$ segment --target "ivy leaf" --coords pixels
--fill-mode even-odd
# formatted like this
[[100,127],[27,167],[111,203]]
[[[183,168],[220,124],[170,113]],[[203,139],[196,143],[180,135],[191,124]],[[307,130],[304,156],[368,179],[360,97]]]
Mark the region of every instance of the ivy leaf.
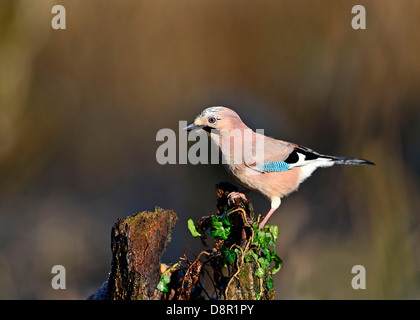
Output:
[[161,277],[161,282],[162,280],[165,284],[169,284],[170,280],[171,282],[171,277],[165,274],[164,273]]
[[228,228],[224,228],[224,233],[223,231],[222,239],[226,240],[230,234],[230,227],[226,227]]
[[219,229],[215,229],[217,230],[212,230],[211,233],[212,236],[215,237],[219,237],[221,234],[221,230]]
[[262,278],[265,274],[265,270],[263,268],[259,267],[258,269],[257,267],[256,273],[255,273],[257,277]]
[[265,239],[265,245],[266,243],[265,247],[267,247],[269,245],[274,246],[274,242],[273,240],[274,238],[272,234],[270,233],[266,233],[265,237],[264,241]]
[[270,264],[268,260],[262,257],[261,257],[257,259],[259,260],[258,261],[263,269],[268,269],[270,266]]
[[253,250],[249,250],[248,253],[248,254],[254,258],[256,262],[257,260],[258,262],[258,256]]
[[195,225],[193,220],[191,219],[189,219],[188,222],[188,228],[193,236],[196,237],[201,236],[202,234],[198,232]]
[[275,242],[279,234],[278,226],[276,225],[270,225],[269,228],[272,235],[273,235],[274,240]]
[[275,265],[273,269],[272,270],[272,274],[274,274],[278,272],[281,268],[283,264],[283,262],[280,257],[276,254],[275,253],[272,257],[273,262],[274,260]]
[[268,290],[271,291],[273,287],[273,279],[269,276],[266,277],[266,282]]
[[225,228],[219,218],[215,216],[213,216],[212,219],[212,226],[211,235],[214,237],[219,237],[224,240],[226,240],[230,234],[230,227]]
[[167,292],[169,291],[168,286],[161,281],[160,281],[157,286],[157,289],[161,291],[166,293]]
[[236,259],[236,255],[235,251],[231,250],[227,250],[226,258],[228,262],[233,263],[234,263]]
[[221,234],[220,238],[222,238],[224,240],[228,239],[228,237],[230,234],[230,227],[226,228],[223,228]]
[[214,229],[218,229],[223,228],[223,223],[218,221],[217,222],[213,222],[212,226]]
[[265,232],[261,230],[257,232],[257,238],[256,236],[257,240],[260,240],[264,237],[265,233]]
[[258,231],[259,226],[258,222],[254,222],[252,225],[252,228],[255,230],[253,231]]
[[171,280],[170,276],[163,274],[161,277],[160,281],[157,286],[157,289],[163,292],[168,292],[169,290],[168,286],[167,285]]
[[228,227],[232,225],[232,223],[231,218],[227,215],[223,215],[221,219],[221,221],[224,225],[228,226]]
[[264,256],[265,255],[267,260],[270,261],[271,261],[271,256],[272,256],[271,252],[268,248],[264,248],[262,251],[264,252]]
[[224,227],[217,229],[212,231],[211,234],[214,237],[219,237],[224,240],[226,240],[230,234],[230,227],[228,228],[222,228]]
[[215,216],[212,216],[212,226],[215,227],[217,226],[215,225],[221,225],[223,224],[219,221],[219,217]]

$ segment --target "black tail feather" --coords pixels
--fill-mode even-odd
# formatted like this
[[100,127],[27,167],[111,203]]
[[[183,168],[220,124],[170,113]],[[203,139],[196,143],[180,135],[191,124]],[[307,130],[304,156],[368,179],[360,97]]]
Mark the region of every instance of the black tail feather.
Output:
[[333,156],[335,157],[330,157],[334,162],[334,164],[341,165],[374,165],[376,164],[372,162],[364,159],[355,158],[347,157],[337,157]]
[[306,161],[320,159],[318,158],[330,159],[334,161],[334,164],[341,165],[376,165],[373,162],[363,159],[348,157],[331,156],[318,153],[311,149],[300,145],[296,145],[294,150],[285,161],[290,164],[298,162],[300,158],[298,154],[303,154]]

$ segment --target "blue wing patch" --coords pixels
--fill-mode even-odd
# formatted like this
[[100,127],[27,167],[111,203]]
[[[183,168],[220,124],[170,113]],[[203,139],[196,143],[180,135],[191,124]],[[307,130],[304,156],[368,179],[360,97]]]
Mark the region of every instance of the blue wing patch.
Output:
[[287,171],[290,167],[291,166],[287,163],[283,161],[277,162],[269,161],[266,163],[257,165],[256,168],[258,168],[260,170],[268,172],[282,172]]

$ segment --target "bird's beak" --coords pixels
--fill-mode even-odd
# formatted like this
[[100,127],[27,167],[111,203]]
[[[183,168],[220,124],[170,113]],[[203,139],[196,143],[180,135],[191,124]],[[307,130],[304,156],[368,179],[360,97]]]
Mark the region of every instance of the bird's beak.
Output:
[[192,121],[192,123],[190,123],[183,129],[189,132],[197,129],[200,129],[204,126],[199,125],[195,125]]

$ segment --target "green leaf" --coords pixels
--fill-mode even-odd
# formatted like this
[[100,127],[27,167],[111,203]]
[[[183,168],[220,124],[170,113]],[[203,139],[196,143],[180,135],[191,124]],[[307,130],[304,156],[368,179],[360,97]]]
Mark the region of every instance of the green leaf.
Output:
[[261,240],[265,235],[265,232],[261,230],[257,232],[256,236],[257,240]]
[[262,231],[267,232],[271,231],[270,230],[270,226],[269,225],[265,225],[262,229]]
[[219,218],[216,216],[212,216],[212,224],[213,226],[218,223],[220,223]]
[[219,221],[215,222],[212,224],[212,227],[216,229],[223,228],[223,223]]
[[227,215],[223,215],[221,219],[221,221],[224,225],[229,226],[233,225],[232,224],[231,218]]
[[256,276],[260,278],[262,278],[265,274],[265,270],[263,268],[259,267],[260,268],[257,268],[256,272]]
[[283,262],[280,257],[276,254],[275,253],[272,257],[273,262],[274,260],[275,265],[272,270],[272,274],[274,274],[278,272],[281,268],[283,264]]
[[231,251],[227,251],[226,258],[228,262],[233,263],[235,262],[236,258],[236,254],[232,249]]
[[212,236],[215,237],[219,237],[221,233],[220,229],[215,229],[217,230],[212,230],[211,233]]
[[248,254],[254,258],[256,262],[257,260],[258,262],[258,256],[253,250],[249,250],[248,253]]
[[265,235],[263,239],[263,247],[265,248],[270,245],[274,245],[273,239],[273,235],[270,233],[265,233]]
[[202,234],[198,232],[195,225],[193,220],[191,219],[189,219],[188,222],[188,228],[193,236],[196,237],[201,236]]
[[168,292],[169,290],[167,284],[169,284],[171,280],[170,276],[163,274],[161,277],[160,281],[157,286],[157,289],[163,292]]
[[212,226],[210,234],[214,237],[219,237],[224,240],[226,240],[230,234],[230,227],[225,228],[223,225],[223,223],[219,221],[217,217],[213,216],[212,219]]
[[270,228],[270,231],[274,238],[274,240],[275,242],[279,234],[278,226],[276,225],[272,225],[268,228]]
[[264,269],[268,269],[270,266],[270,264],[268,260],[262,257],[260,257],[259,259],[258,257],[258,262],[259,262],[261,267]]
[[166,284],[165,285],[162,281],[158,283],[157,288],[159,290],[163,292],[168,292],[169,290]]
[[227,239],[230,234],[230,227],[226,227],[228,228],[224,228],[223,231],[221,238],[225,240]]
[[253,231],[257,231],[259,227],[259,226],[258,222],[254,222],[252,225],[252,228],[255,230]]
[[214,237],[222,237],[224,234],[224,230],[223,223],[219,222],[220,221],[216,221],[212,223],[211,234]]
[[273,287],[273,279],[269,276],[266,277],[266,282],[268,290],[271,291]]
[[171,277],[165,274],[164,273],[161,277],[161,281],[166,284],[167,284],[171,281]]
[[271,261],[271,251],[267,248],[265,248],[261,251],[263,251],[265,256],[268,261]]

